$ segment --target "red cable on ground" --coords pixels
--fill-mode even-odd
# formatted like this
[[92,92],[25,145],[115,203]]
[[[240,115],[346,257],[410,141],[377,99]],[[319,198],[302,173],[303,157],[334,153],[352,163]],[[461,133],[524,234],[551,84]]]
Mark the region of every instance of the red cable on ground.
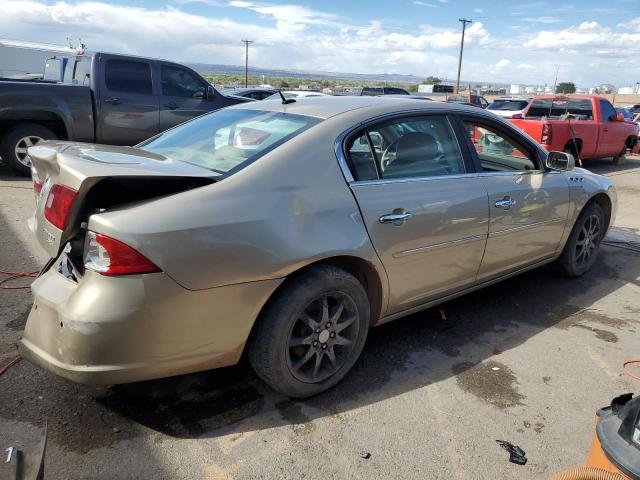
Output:
[[17,356],[14,358],[7,364],[1,368],[0,369],[0,375],[4,374],[9,368],[18,363],[21,359],[21,357],[19,356]]
[[2,285],[12,280],[20,278],[30,277],[32,278],[37,276],[38,271],[30,272],[16,272],[6,271],[0,270],[0,274],[8,275],[8,277],[4,279],[0,280],[0,289],[13,290],[30,288],[30,285],[24,286],[10,286]]
[[627,369],[627,365],[636,364],[640,364],[640,360],[628,360],[623,363],[622,368],[623,373],[632,378],[636,380],[640,381],[640,377],[632,373]]

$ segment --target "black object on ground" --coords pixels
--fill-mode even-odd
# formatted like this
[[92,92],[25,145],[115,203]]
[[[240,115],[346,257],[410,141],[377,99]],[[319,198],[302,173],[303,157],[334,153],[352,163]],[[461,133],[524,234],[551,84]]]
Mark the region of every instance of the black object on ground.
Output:
[[524,465],[527,463],[526,452],[518,446],[512,444],[506,441],[500,440],[495,441],[504,449],[509,452],[510,456],[509,461],[516,464],[520,465]]
[[368,451],[364,450],[362,450],[359,452],[359,456],[364,459],[369,459],[371,455]]

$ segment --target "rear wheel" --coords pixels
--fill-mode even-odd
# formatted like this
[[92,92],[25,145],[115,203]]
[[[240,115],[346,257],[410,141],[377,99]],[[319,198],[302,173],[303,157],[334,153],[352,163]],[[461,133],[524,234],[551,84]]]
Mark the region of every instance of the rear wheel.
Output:
[[362,352],[368,331],[370,310],[368,297],[360,282],[350,274],[336,267],[324,266],[311,269],[308,274],[291,280],[266,307],[253,333],[248,346],[249,361],[260,378],[277,391],[291,397],[302,398],[318,394],[337,384],[351,369]]
[[561,255],[553,265],[558,272],[569,277],[577,277],[582,275],[588,271],[594,263],[599,251],[600,244],[605,232],[605,216],[601,207],[597,203],[592,203],[587,206],[583,210],[576,221],[563,251]]
[[41,125],[33,123],[25,123],[17,126],[6,132],[0,144],[0,154],[2,161],[18,174],[26,176],[30,175],[31,161],[27,153],[28,148],[46,140],[58,139],[57,135],[49,129]]

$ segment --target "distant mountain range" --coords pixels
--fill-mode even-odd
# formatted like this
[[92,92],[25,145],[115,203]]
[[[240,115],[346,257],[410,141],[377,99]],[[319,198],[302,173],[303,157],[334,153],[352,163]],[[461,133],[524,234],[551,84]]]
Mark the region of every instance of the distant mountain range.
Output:
[[[342,80],[355,80],[379,82],[421,83],[425,78],[412,75],[390,74],[372,74],[342,73],[336,72],[277,69],[269,69],[265,68],[251,67],[248,74],[255,76],[265,75],[265,77],[272,77],[274,76],[285,77]],[[186,63],[186,65],[200,73],[244,74],[244,66],[223,65],[217,64]]]

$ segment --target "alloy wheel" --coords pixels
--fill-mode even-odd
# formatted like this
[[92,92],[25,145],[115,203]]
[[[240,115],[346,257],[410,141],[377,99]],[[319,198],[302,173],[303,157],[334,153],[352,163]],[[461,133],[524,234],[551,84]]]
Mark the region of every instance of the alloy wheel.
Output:
[[575,259],[578,266],[582,267],[588,265],[592,260],[599,244],[599,239],[601,230],[599,217],[596,215],[591,215],[586,218],[579,233],[576,244]]
[[354,302],[347,294],[336,292],[322,295],[314,300],[304,308],[293,324],[289,337],[287,361],[290,371],[298,380],[308,383],[315,383],[320,382],[334,375],[346,362],[356,342],[360,325],[358,311]]
[[36,145],[45,140],[38,136],[33,135],[29,135],[22,138],[17,142],[14,150],[17,160],[22,164],[28,167],[32,166],[31,165],[31,160],[27,153],[27,149],[32,146]]

